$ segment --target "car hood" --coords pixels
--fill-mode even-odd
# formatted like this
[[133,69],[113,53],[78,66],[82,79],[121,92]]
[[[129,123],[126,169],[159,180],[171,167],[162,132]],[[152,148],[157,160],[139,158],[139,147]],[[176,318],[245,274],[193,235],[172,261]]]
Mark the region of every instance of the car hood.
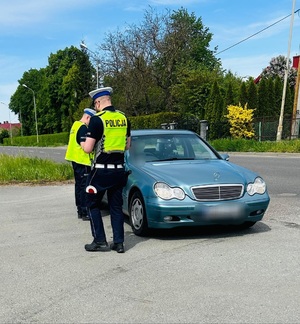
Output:
[[250,181],[253,181],[257,175],[253,172],[249,170],[224,160],[195,160],[191,161],[182,161],[160,162],[147,162],[140,168],[156,181],[162,181],[167,183],[171,186],[181,186],[185,184],[189,186],[224,183],[229,184],[244,184]]

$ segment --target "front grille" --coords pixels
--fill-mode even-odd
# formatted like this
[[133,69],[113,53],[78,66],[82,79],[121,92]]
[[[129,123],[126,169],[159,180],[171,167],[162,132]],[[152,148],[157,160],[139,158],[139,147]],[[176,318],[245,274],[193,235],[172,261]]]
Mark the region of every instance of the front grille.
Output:
[[196,200],[206,201],[210,201],[225,200],[237,199],[241,197],[243,193],[243,187],[242,185],[234,184],[228,184],[226,185],[202,186],[198,187],[193,187],[192,190]]

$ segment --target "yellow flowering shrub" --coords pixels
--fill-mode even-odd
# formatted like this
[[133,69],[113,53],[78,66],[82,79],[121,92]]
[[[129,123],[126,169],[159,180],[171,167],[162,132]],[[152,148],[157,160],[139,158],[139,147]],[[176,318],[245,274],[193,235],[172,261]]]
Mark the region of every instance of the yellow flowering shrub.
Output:
[[224,116],[228,119],[230,126],[230,134],[231,134],[233,138],[253,138],[255,135],[253,127],[253,117],[254,109],[247,109],[247,105],[246,103],[244,107],[240,106],[242,105],[237,106],[231,105],[227,106],[228,114]]

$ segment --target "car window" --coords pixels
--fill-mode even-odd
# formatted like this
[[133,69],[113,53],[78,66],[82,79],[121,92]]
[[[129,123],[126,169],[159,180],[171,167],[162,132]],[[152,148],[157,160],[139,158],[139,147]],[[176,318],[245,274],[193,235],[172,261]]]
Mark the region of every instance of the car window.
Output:
[[217,159],[217,157],[213,151],[202,141],[197,137],[193,138],[191,137],[189,140],[190,143],[192,147],[192,151],[194,152],[195,158],[196,159]]
[[216,159],[218,158],[210,148],[195,134],[177,134],[167,133],[169,134],[153,135],[132,136],[131,141],[131,147],[129,151],[128,157],[131,162],[138,162],[143,163],[157,161],[180,160],[185,160]]

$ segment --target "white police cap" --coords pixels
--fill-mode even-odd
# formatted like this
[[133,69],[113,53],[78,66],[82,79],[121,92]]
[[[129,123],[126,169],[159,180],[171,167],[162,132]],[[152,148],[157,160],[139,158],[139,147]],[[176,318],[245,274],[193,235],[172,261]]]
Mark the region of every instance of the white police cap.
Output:
[[85,108],[84,111],[84,113],[89,115],[90,116],[94,116],[96,113],[97,112],[93,109],[89,108]]
[[99,88],[90,92],[89,93],[90,97],[94,100],[99,97],[106,95],[111,95],[111,94],[113,91],[114,90],[110,87],[101,87],[103,88]]

